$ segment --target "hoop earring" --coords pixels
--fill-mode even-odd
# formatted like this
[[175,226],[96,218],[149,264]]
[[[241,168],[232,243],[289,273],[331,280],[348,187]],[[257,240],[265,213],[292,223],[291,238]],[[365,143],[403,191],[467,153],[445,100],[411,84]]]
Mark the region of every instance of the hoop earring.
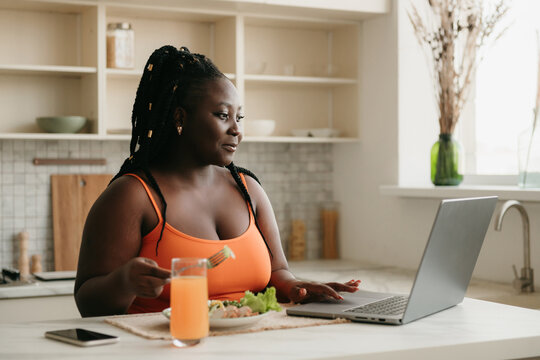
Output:
[[182,131],[182,127],[181,126],[177,126],[177,129],[178,135],[181,135]]

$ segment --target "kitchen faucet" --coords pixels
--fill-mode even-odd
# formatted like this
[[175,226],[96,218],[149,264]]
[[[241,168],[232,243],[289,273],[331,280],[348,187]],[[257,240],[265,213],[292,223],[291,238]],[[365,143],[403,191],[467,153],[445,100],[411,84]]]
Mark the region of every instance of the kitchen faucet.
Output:
[[525,209],[519,201],[514,200],[510,200],[505,202],[497,216],[495,224],[495,231],[501,231],[502,227],[502,221],[507,211],[513,207],[519,211],[522,219],[524,242],[523,244],[524,248],[524,266],[521,270],[521,277],[518,276],[517,270],[515,264],[513,267],[515,278],[513,282],[513,287],[520,292],[534,292],[534,275],[533,270],[530,266],[530,241],[529,218]]

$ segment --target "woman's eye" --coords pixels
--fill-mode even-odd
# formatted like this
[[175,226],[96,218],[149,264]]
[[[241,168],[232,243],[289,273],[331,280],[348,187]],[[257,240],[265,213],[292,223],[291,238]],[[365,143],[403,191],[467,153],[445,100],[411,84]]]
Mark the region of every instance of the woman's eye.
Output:
[[220,119],[225,120],[227,120],[229,116],[228,113],[218,113],[217,115]]
[[246,117],[244,115],[240,115],[238,116],[237,117],[237,122],[239,122]]

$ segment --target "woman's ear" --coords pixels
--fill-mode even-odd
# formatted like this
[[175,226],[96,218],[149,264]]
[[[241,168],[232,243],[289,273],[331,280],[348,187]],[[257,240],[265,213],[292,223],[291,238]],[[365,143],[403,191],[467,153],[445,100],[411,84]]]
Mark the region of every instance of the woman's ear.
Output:
[[174,116],[175,126],[179,135],[181,135],[184,122],[184,121],[186,117],[186,112],[182,107],[178,107],[175,109]]

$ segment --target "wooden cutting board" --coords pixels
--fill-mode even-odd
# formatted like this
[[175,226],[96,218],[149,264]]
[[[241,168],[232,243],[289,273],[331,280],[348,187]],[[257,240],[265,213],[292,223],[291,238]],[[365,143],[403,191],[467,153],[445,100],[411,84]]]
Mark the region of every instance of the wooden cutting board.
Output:
[[54,254],[56,271],[76,270],[83,229],[87,215],[94,202],[104,190],[112,178],[111,174],[70,174],[68,175],[51,175],[52,214],[53,220]]

